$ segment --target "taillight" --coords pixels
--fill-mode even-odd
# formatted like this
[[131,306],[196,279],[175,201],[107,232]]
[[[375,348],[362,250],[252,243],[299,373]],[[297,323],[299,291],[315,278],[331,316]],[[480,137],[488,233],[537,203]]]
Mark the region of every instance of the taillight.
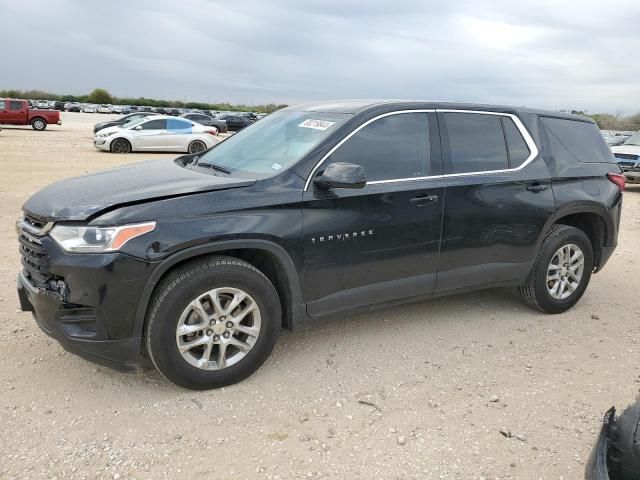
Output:
[[615,173],[607,173],[607,178],[613,183],[618,186],[621,191],[625,191],[626,180],[624,175]]
[[215,130],[209,130],[207,131],[204,132],[212,135],[215,136],[216,136],[218,132]]

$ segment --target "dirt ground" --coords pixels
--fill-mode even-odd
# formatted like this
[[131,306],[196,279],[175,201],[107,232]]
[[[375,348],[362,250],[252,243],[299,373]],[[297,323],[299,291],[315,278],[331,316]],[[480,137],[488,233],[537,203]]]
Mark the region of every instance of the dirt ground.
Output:
[[24,201],[34,192],[52,181],[129,162],[177,156],[160,154],[114,155],[93,150],[91,124],[108,116],[64,113],[62,126],[38,133],[27,127],[5,127],[0,133],[0,420],[0,478],[155,479],[159,478],[274,479],[307,478],[368,479],[580,479],[604,411],[612,405],[623,407],[635,399],[640,383],[640,307],[636,301],[639,285],[640,185],[626,190],[619,246],[604,271],[594,276],[584,298],[568,313],[550,317],[529,309],[507,290],[492,290],[456,296],[360,315],[307,332],[282,335],[271,357],[257,373],[240,384],[219,390],[195,393],[175,387],[154,371],[119,373],[70,355],[38,329],[29,313],[20,313],[15,288],[19,264],[14,224]]

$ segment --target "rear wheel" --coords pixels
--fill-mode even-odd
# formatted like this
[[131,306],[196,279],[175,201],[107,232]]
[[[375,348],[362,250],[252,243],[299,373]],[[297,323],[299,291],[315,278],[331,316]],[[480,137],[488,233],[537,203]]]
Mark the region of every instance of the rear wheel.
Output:
[[188,153],[193,154],[195,154],[203,151],[206,149],[206,145],[202,141],[198,140],[194,140],[196,141],[191,142],[188,147]]
[[157,369],[169,380],[178,385],[192,389],[205,389],[221,387],[241,381],[260,367],[274,347],[281,324],[281,310],[277,292],[267,278],[253,266],[236,258],[218,256],[187,264],[168,276],[158,287],[147,319],[146,342],[148,353]]
[[527,283],[519,288],[520,296],[531,306],[546,313],[561,313],[572,307],[582,296],[589,282],[593,267],[593,250],[590,240],[582,230],[566,225],[554,225],[550,230],[541,245],[532,271]]
[[35,118],[31,121],[31,125],[34,130],[41,131],[45,130],[47,126],[47,124],[45,120],[41,118]]
[[131,153],[131,145],[129,141],[123,138],[119,138],[113,140],[110,147],[111,152],[119,154],[127,153]]

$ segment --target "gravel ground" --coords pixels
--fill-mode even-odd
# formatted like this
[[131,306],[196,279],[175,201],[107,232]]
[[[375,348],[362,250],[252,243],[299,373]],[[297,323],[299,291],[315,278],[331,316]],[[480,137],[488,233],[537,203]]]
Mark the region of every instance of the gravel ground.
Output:
[[635,399],[640,379],[640,306],[634,301],[640,278],[636,256],[640,242],[640,185],[627,188],[618,249],[603,272],[595,275],[582,301],[568,313],[550,317],[525,307],[507,290],[492,290],[456,296],[356,316],[306,332],[282,335],[271,357],[257,373],[240,384],[215,391],[193,392],[174,387],[153,371],[123,374],[88,362],[66,352],[38,329],[29,314],[20,312],[14,285],[20,262],[13,225],[23,202],[34,192],[51,181],[129,162],[175,156],[163,154],[113,155],[93,150],[91,124],[108,116],[64,113],[62,126],[38,133],[26,127],[5,127],[0,134],[0,316],[0,425],[0,478],[156,479],[160,478],[275,479],[304,478],[385,479],[580,479],[604,411],[613,404],[621,408]]

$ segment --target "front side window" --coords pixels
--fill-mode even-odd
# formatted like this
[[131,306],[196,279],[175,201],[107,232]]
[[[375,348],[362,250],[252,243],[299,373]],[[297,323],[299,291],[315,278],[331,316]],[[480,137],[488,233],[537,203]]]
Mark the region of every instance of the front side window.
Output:
[[19,101],[10,101],[10,102],[9,106],[10,110],[21,110],[22,108],[23,103]]
[[363,166],[368,182],[375,181],[421,177],[429,175],[429,158],[430,146],[427,113],[403,113],[382,117],[365,126],[354,134],[325,161],[325,165],[334,162],[345,162]]
[[158,119],[154,120],[151,120],[146,122],[141,125],[143,131],[144,130],[162,130],[166,129],[166,120],[164,119]]
[[444,113],[443,116],[448,134],[451,157],[451,173],[461,173],[478,172],[507,169],[508,165],[507,151],[500,116],[474,113]]

